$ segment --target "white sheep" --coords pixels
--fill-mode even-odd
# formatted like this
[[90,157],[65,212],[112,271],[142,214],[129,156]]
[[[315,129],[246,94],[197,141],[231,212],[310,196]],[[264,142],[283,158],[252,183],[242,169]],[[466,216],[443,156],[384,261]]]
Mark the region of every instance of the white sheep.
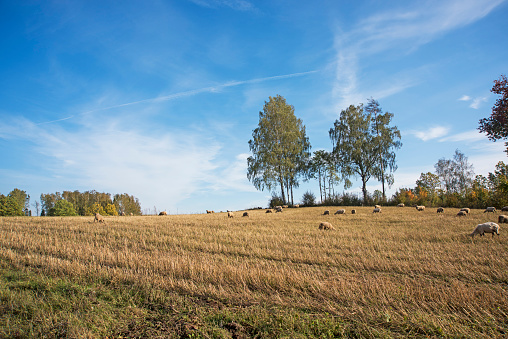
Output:
[[332,225],[331,223],[327,222],[321,222],[319,226],[319,229],[322,230],[335,230],[335,229]]
[[425,206],[421,206],[417,205],[416,208],[417,211],[424,211],[425,210]]
[[233,218],[234,216],[233,212],[229,211],[227,213],[228,218]]
[[396,206],[399,207],[405,207],[405,204],[404,203],[400,203]]
[[95,213],[94,224],[97,220],[97,222],[102,223],[100,222],[105,223],[105,220],[103,216],[98,213]]
[[499,215],[498,219],[498,223],[508,223],[508,216],[504,215]]
[[470,208],[463,208],[459,211],[463,211],[468,214],[470,213]]
[[374,207],[379,209],[382,207],[380,205],[375,205]]
[[484,213],[489,212],[496,212],[496,208],[494,207],[487,207],[484,212]]
[[282,206],[276,206],[275,208],[276,214],[278,212],[282,212],[283,210]]
[[335,215],[340,214],[345,214],[346,210],[345,212],[345,209],[340,209],[338,210],[334,213]]
[[502,207],[501,211],[508,211],[508,206],[503,206],[505,207]]
[[477,225],[474,230],[469,236],[473,237],[477,234],[481,235],[482,236],[486,233],[491,233],[493,238],[494,234],[500,235],[499,234],[499,225],[493,222],[485,222],[487,223],[479,224]]

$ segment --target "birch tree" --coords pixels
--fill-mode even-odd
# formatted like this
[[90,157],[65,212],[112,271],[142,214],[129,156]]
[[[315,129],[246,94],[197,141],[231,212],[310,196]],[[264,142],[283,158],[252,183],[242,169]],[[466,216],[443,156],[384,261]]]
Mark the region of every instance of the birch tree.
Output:
[[311,146],[301,119],[296,118],[293,106],[286,103],[285,97],[278,95],[274,97],[269,97],[260,113],[258,127],[253,131],[252,138],[249,142],[249,146],[252,156],[248,157],[248,168],[247,177],[259,191],[266,189],[274,192],[279,187],[284,203],[293,203],[293,188],[298,187],[299,179],[307,170],[310,157],[310,150]]

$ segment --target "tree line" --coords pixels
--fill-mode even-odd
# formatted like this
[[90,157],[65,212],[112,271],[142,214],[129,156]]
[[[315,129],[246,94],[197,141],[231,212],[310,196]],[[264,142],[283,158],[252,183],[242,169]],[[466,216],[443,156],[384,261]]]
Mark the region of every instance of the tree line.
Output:
[[[40,204],[37,200],[33,205],[37,215],[46,216],[86,216],[98,213],[102,215],[141,215],[141,208],[139,200],[135,197],[126,193],[122,194],[115,194],[112,198],[110,193],[97,192],[96,190],[81,192],[77,191],[67,191],[45,194],[41,194],[40,199]],[[16,216],[31,215],[30,204],[30,196],[24,191],[16,188],[6,196],[0,194],[0,216]]]
[[401,202],[410,205],[416,204],[430,206],[484,208],[487,206],[508,206],[508,165],[501,161],[497,163],[494,172],[489,172],[488,176],[478,175],[475,176],[472,165],[468,163],[466,156],[457,149],[452,159],[440,159],[435,165],[435,172],[421,173],[420,177],[416,182],[416,187],[399,189],[393,196],[394,201]]
[[[269,205],[294,204],[293,189],[299,187],[300,180],[316,179],[319,184],[319,194],[321,203],[344,204],[397,203],[451,206],[467,205],[473,207],[483,207],[487,205],[499,206],[508,204],[507,173],[506,164],[499,162],[494,172],[485,177],[479,175],[474,177],[473,167],[467,162],[467,157],[457,149],[453,159],[440,159],[435,166],[436,173],[422,173],[414,188],[401,188],[390,198],[386,198],[386,187],[391,187],[394,182],[394,173],[397,169],[395,152],[402,147],[400,130],[396,126],[392,126],[393,113],[383,111],[378,102],[371,97],[366,104],[352,105],[342,111],[330,130],[329,135],[333,147],[331,151],[321,150],[311,153],[311,145],[304,125],[301,119],[296,118],[293,106],[287,103],[284,97],[278,95],[266,101],[259,115],[259,122],[248,143],[252,155],[247,158],[247,177],[258,190],[268,190],[273,193]],[[508,80],[503,74],[500,79],[494,81],[492,92],[501,95],[494,106],[490,117],[479,121],[479,130],[486,133],[490,140],[508,139]],[[350,194],[335,194],[335,186],[342,184],[345,190],[352,186],[351,177],[360,178],[362,185],[362,200]],[[367,191],[367,184],[372,178],[381,182],[381,191],[376,190],[372,195]],[[302,198],[303,204],[315,204],[315,196],[310,192],[306,192]]]

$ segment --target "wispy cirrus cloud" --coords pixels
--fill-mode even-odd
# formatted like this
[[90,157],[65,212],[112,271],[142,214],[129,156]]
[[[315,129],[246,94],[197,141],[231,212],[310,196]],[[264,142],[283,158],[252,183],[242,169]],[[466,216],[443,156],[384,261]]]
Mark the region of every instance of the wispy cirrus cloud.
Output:
[[[486,1],[464,0],[436,1],[417,2],[412,8],[394,9],[368,16],[349,31],[338,31],[335,40],[335,48],[337,52],[335,60],[336,76],[332,92],[335,99],[342,106],[358,102],[366,97],[363,92],[364,84],[360,83],[358,76],[362,71],[362,63],[365,58],[382,53],[396,50],[401,54],[410,53],[422,45],[428,43],[452,30],[465,26],[483,18],[505,1],[503,0],[490,0]],[[402,82],[397,80],[384,78],[382,83],[371,85],[369,96],[374,92],[393,94],[415,85],[420,81],[415,76],[411,81]],[[471,103],[471,108],[477,108],[485,99],[479,98]]]
[[228,7],[240,11],[251,11],[255,10],[255,6],[251,2],[244,0],[189,0],[199,6],[211,8],[224,7]]
[[477,130],[472,130],[464,132],[463,132],[448,136],[443,138],[439,140],[441,142],[445,142],[449,141],[454,142],[474,142],[482,140],[487,140],[487,138],[485,134],[481,133]]
[[196,95],[203,93],[217,93],[227,88],[250,84],[261,83],[261,82],[285,79],[309,75],[318,72],[317,70],[287,74],[247,80],[236,81],[232,81],[212,86],[191,90],[145,99],[110,106],[98,108],[82,112],[62,118],[54,120],[37,123],[36,125],[41,125],[54,123],[71,119],[77,116],[84,115],[91,113],[141,104],[154,104],[158,103]]
[[428,141],[430,140],[439,138],[444,136],[447,135],[450,129],[446,127],[440,126],[435,126],[425,130],[419,130],[421,131],[414,130],[410,130],[406,132],[406,134],[410,134],[423,141]]

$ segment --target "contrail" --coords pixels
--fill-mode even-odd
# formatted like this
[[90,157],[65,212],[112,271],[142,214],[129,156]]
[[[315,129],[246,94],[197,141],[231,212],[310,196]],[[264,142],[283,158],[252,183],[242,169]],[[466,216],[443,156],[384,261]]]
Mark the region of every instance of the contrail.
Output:
[[198,89],[186,91],[158,97],[140,100],[122,104],[99,108],[76,114],[65,118],[36,124],[39,125],[53,123],[70,119],[78,115],[82,115],[94,112],[135,105],[143,103],[156,102],[161,102],[195,95],[207,92],[214,92],[224,88],[233,87],[247,84],[258,83],[266,81],[298,77],[318,72],[317,70],[282,75],[239,81],[233,81],[218,85],[206,87]]

